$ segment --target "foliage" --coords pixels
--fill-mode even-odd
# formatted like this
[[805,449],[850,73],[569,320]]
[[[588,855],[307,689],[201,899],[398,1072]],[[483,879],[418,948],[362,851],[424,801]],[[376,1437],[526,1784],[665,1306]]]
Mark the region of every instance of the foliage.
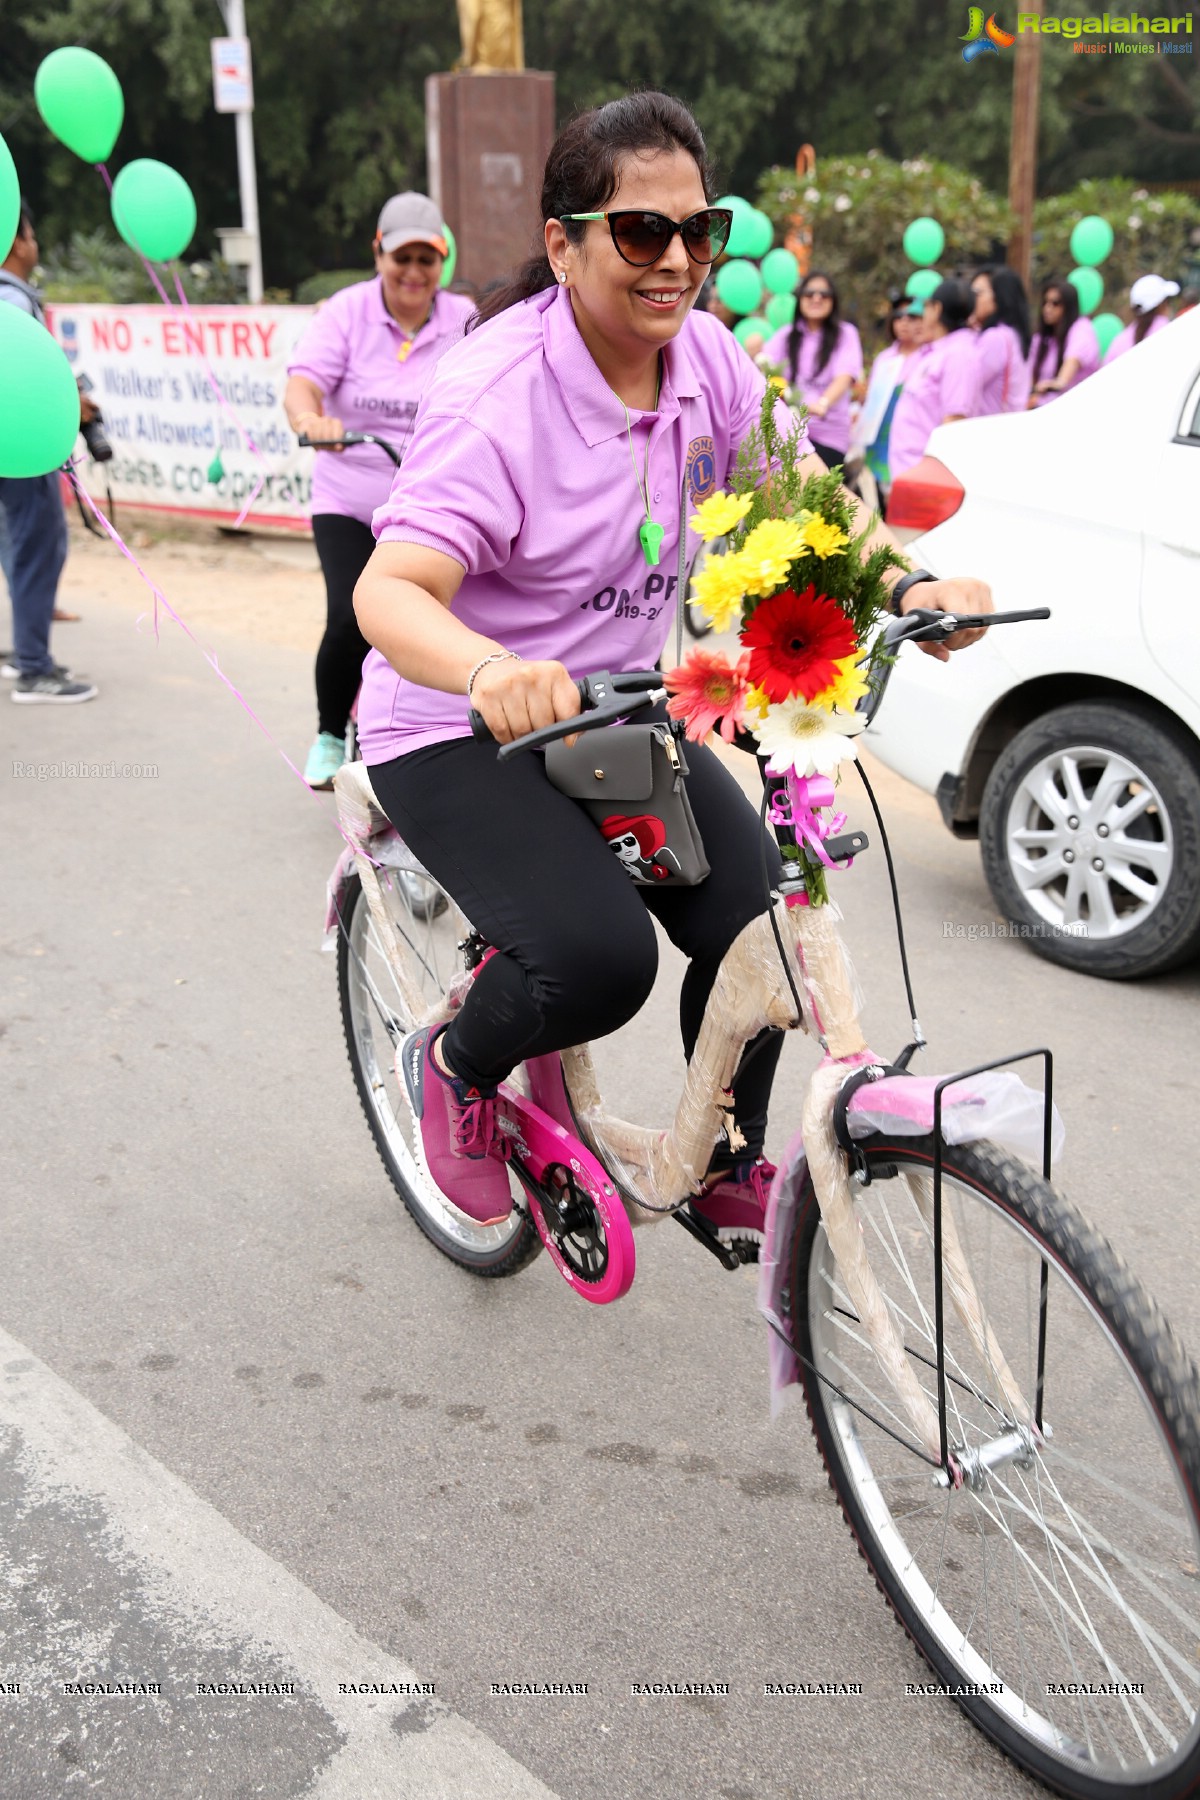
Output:
[[947,273],[1001,257],[1011,224],[1008,207],[968,172],[939,161],[918,158],[898,163],[873,150],[860,157],[820,161],[815,177],[799,178],[793,169],[772,168],[759,180],[756,203],[771,217],[782,238],[791,213],[799,209],[814,232],[813,265],[827,271],[844,291],[844,300],[857,301],[860,322],[886,311],[886,293],[902,287],[911,267],[901,248],[905,228],[916,216],[935,217],[946,231],[946,246],[940,266]]
[[374,271],[370,269],[355,270],[329,270],[310,276],[299,284],[295,293],[295,299],[298,304],[316,304],[346,287],[369,279]]
[[[140,259],[108,230],[100,227],[92,231],[73,233],[68,244],[43,254],[43,290],[51,302],[128,304],[153,303],[159,298]],[[238,273],[219,259],[180,266],[185,294],[192,303],[227,304],[244,300],[246,291]]]
[[1123,300],[1131,282],[1150,270],[1181,283],[1194,278],[1194,266],[1200,254],[1193,246],[1200,221],[1200,204],[1186,193],[1152,193],[1128,179],[1084,180],[1068,192],[1041,200],[1035,206],[1033,248],[1033,282],[1035,290],[1050,276],[1064,276],[1072,266],[1069,242],[1072,228],[1083,215],[1098,214],[1112,225],[1115,236],[1113,251],[1098,267],[1106,288],[1106,305],[1111,308],[1117,296]]

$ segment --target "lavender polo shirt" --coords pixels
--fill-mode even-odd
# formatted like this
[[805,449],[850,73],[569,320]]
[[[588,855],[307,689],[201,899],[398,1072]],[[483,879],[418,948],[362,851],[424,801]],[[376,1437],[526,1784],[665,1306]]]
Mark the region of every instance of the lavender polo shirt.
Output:
[[1006,322],[1001,321],[974,333],[980,378],[980,396],[978,411],[980,415],[1025,411],[1029,397],[1031,384],[1028,366],[1017,331]]
[[[622,404],[604,380],[578,332],[567,289],[554,288],[513,307],[472,333],[443,360],[423,400],[408,455],[374,521],[377,539],[425,546],[455,559],[467,571],[450,610],[465,624],[529,659],[560,659],[574,675],[654,666],[664,649],[675,614],[681,491],[686,476],[685,513],[728,481],[742,441],[758,421],[766,381],[726,328],[709,314],[693,311],[665,350],[658,411],[630,411],[633,457]],[[425,745],[469,735],[466,697],[423,688],[399,676],[374,649],[366,659],[357,721],[364,760],[375,765]],[[652,516],[664,527],[658,567],[647,566],[637,535],[645,513],[637,488],[646,469]],[[792,418],[781,401],[776,413],[782,431],[791,430]]]
[[[309,378],[323,392],[325,414],[340,418],[348,432],[371,432],[403,450],[411,434],[419,400],[441,355],[461,338],[475,307],[472,300],[439,289],[428,322],[411,339],[386,310],[379,277],[339,290],[318,310],[296,346],[286,373]],[[373,446],[360,446],[338,453],[314,452],[312,512],[346,515],[367,524],[389,493],[395,467],[384,452]]]
[[[1113,340],[1103,358],[1105,364],[1112,362],[1135,347],[1135,336],[1136,324],[1131,322]],[[1142,341],[1164,328],[1172,321],[1165,315],[1160,314],[1152,319]]]
[[[797,397],[807,403],[823,395],[836,376],[848,373],[856,382],[862,378],[864,365],[860,338],[856,327],[847,321],[839,322],[836,342],[828,362],[818,375],[814,372],[821,340],[820,329],[802,328],[798,349],[796,379]],[[814,437],[830,448],[844,452],[850,445],[851,399],[849,390],[834,403],[824,418],[810,420]],[[789,369],[788,345],[792,328],[789,324],[777,332],[765,344],[762,353],[766,361],[783,366],[786,375]]]
[[948,415],[975,416],[979,411],[980,381],[975,334],[965,326],[924,345],[910,358],[901,394],[897,403],[889,438],[889,470],[893,479],[920,461],[933,431]]
[[[1070,328],[1065,341],[1063,361],[1075,358],[1080,366],[1066,392],[1096,371],[1100,361],[1098,340],[1090,318],[1080,316]],[[1038,379],[1052,379],[1056,373],[1056,358],[1051,347],[1044,355]],[[1035,405],[1040,406],[1061,397],[1059,391],[1033,395]],[[1034,363],[1037,353],[1038,340],[1035,334],[1029,354],[1029,367],[1032,383]]]

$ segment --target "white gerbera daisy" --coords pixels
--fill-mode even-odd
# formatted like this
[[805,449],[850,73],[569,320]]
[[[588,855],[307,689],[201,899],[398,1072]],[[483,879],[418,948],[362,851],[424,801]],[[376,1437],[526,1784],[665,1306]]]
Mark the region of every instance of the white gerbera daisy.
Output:
[[857,750],[851,739],[863,729],[863,721],[858,714],[808,704],[801,696],[770,706],[753,732],[759,743],[759,754],[767,758],[767,768],[773,774],[783,774],[792,769],[800,777],[816,774],[831,776],[843,760],[856,760]]

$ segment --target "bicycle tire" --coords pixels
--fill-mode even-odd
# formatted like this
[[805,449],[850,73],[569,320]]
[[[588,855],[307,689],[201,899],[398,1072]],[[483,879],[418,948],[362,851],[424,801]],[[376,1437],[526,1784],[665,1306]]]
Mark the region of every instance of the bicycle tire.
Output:
[[[1016,1459],[974,1471],[981,1487],[941,1488],[931,1466],[888,1437],[878,1420],[912,1434],[840,1287],[810,1179],[805,1178],[786,1255],[785,1321],[798,1352],[801,1384],[817,1445],[844,1516],[887,1603],[938,1678],[976,1725],[1016,1763],[1058,1793],[1084,1800],[1178,1800],[1200,1789],[1200,1386],[1195,1368],[1159,1310],[1112,1248],[1055,1189],[991,1144],[947,1149],[943,1161],[943,1219],[953,1217],[986,1312],[1026,1396],[1036,1387],[1036,1328],[1028,1290],[1045,1260],[1048,1288],[1044,1416],[1053,1433],[1023,1467]],[[857,1219],[910,1361],[936,1408],[931,1232],[917,1200],[932,1195],[933,1140],[872,1137],[860,1145],[871,1179],[855,1196]],[[1002,1398],[994,1358],[974,1352],[947,1292],[945,1332],[949,1433],[968,1449],[1004,1438],[1015,1412]],[[1088,1687],[1134,1687],[1141,1679],[1144,1693],[1093,1693]],[[1016,1356],[1018,1319],[1031,1341]],[[952,1692],[995,1682],[1000,1692]]]
[[[447,1202],[425,1172],[413,1141],[413,1123],[403,1083],[396,1076],[393,1058],[401,1040],[422,1021],[412,1016],[388,973],[386,961],[374,937],[369,907],[358,876],[353,876],[344,893],[337,942],[338,991],[343,1029],[356,1090],[380,1158],[409,1215],[438,1250],[469,1272],[489,1278],[513,1275],[528,1265],[543,1247],[536,1228],[525,1207],[517,1207],[501,1226],[479,1226]],[[431,876],[412,877],[401,871],[405,879],[392,882],[388,893],[397,929],[409,944],[431,1008],[463,966],[453,903]],[[414,883],[427,882],[431,897],[423,902]]]

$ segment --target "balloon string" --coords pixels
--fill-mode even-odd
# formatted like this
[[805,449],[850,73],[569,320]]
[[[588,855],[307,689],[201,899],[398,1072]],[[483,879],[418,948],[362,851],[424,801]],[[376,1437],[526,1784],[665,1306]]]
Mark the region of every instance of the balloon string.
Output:
[[[228,413],[243,444],[251,455],[259,462],[261,471],[233,527],[237,530],[243,524],[265,482],[267,470],[265,460],[257,446],[252,432],[247,428],[243,428],[241,421],[226,399],[215,371],[202,349],[201,356],[209,383],[220,406]],[[172,273],[179,299],[179,303],[186,315],[190,315],[192,310],[178,270],[173,268]]]
[[[265,459],[257,446],[252,432],[244,426],[224,395],[220,381],[206,353],[201,347],[200,356],[210,386],[220,407],[230,418],[242,444],[260,466],[260,472],[232,528],[236,530],[242,526],[264,485],[268,471]],[[152,285],[165,306],[172,309],[175,305],[164,288],[152,263],[138,247],[134,246]],[[172,267],[172,273],[179,299],[178,303],[187,315],[192,312],[178,269]],[[111,197],[114,183],[104,162],[95,165],[102,177]]]
[[[160,641],[158,612],[160,605],[203,657],[309,795],[316,799],[317,792],[310,787],[303,774],[241,692],[220,667],[215,653],[206,650],[189,626],[167,599],[163,591],[144,569],[105,514],[99,508],[72,469],[67,469],[67,478],[83,504],[88,507],[120,552],[127,558],[151,593],[154,601],[153,625],[156,641]],[[348,834],[335,814],[334,821],[342,838],[357,853],[366,855],[365,849]]]

